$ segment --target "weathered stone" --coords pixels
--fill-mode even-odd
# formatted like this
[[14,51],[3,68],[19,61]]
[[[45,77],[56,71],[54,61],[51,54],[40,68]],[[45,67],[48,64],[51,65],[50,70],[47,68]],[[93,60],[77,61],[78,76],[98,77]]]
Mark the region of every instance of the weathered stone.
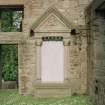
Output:
[[[84,11],[91,1],[89,0],[29,0],[0,0],[0,5],[24,5],[24,9],[23,28],[23,32],[0,32],[0,44],[9,44],[7,43],[15,44],[13,43],[18,44],[19,68],[19,93],[24,95],[29,94],[34,95],[40,97],[45,95],[46,96],[68,96],[73,94],[74,93],[82,94],[87,92],[87,46],[87,40],[86,31],[88,31],[84,28],[80,28],[86,26],[85,19],[85,15]],[[43,41],[42,38],[45,37],[49,37],[47,36],[58,37],[63,37],[62,42],[63,40],[64,48],[64,83],[61,84],[62,86],[59,86],[60,84],[52,84],[49,86],[50,84],[42,84],[41,77],[41,46],[43,45]],[[73,29],[77,30],[76,31],[76,35],[71,35],[70,31]],[[33,32],[33,36],[30,35],[30,32]],[[38,86],[37,84],[41,84],[43,86]]]
[[[95,96],[95,105],[104,105],[105,103],[105,74],[104,70],[105,72],[105,51],[104,49],[105,45],[104,47],[105,37],[105,15],[102,14],[105,12],[105,0],[93,0],[95,1],[91,2],[91,7],[92,8],[88,7],[88,11],[90,11],[88,15],[86,16],[88,17],[90,21],[88,21],[88,26],[90,23],[90,33],[88,37],[88,41],[90,44],[88,46],[88,67],[89,65],[88,72],[88,89],[89,93],[93,96]],[[98,11],[95,11],[96,10]]]

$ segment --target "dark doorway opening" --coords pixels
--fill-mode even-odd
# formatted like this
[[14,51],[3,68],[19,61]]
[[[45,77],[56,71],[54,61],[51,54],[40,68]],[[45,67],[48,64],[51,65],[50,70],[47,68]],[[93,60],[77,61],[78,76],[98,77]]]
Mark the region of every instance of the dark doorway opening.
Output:
[[12,44],[1,44],[0,47],[0,88],[5,89],[14,89],[18,88],[18,45]]

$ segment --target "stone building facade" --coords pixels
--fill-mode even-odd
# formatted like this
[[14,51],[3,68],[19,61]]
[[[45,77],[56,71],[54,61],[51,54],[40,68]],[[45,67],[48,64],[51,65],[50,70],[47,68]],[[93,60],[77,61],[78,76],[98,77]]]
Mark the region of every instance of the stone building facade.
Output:
[[91,95],[95,97],[95,105],[104,105],[105,103],[105,45],[104,47],[105,43],[105,0],[93,0],[93,1],[89,6],[87,9],[87,20],[86,18],[87,22],[87,27],[89,27],[88,36],[88,52],[89,56],[88,59],[88,63],[90,68],[88,70],[88,86],[89,86],[88,88]]
[[[17,6],[21,5],[24,7],[23,30],[22,32],[0,32],[0,44],[17,44],[18,46],[18,58],[19,68],[18,72],[19,76],[19,93],[25,95],[33,95],[37,97],[58,96],[69,96],[75,94],[86,94],[88,91],[88,82],[90,83],[87,78],[91,78],[88,72],[90,70],[94,71],[93,70],[91,66],[88,65],[93,57],[89,51],[88,48],[93,49],[89,46],[90,42],[90,38],[88,34],[90,32],[86,22],[86,13],[87,7],[91,4],[92,0],[29,0],[0,0],[0,5],[9,6]],[[63,42],[64,50],[64,79],[63,83],[43,83],[42,81],[41,68],[41,49],[43,45],[43,44],[46,40],[49,41],[55,41],[59,40]],[[92,75],[92,80],[93,80],[93,76]],[[98,63],[101,64],[101,62]]]

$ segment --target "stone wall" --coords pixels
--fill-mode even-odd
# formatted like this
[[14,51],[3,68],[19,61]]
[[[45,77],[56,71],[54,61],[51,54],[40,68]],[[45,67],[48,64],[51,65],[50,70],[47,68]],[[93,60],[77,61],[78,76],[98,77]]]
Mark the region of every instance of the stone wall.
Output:
[[2,81],[2,89],[17,89],[18,85],[17,87],[17,82],[15,81]]
[[[68,81],[70,81],[70,91],[73,92],[67,95],[71,95],[74,93],[81,94],[85,94],[87,91],[87,62],[88,58],[87,49],[87,33],[86,35],[87,30],[85,20],[85,10],[92,0],[29,0],[31,1],[25,0],[10,0],[8,1],[4,0],[0,0],[0,5],[24,5],[24,11],[23,28],[23,32],[19,33],[20,32],[14,33],[0,33],[0,43],[16,43],[18,44],[19,58],[19,90],[20,94],[36,94],[33,92],[36,92],[37,94],[38,90],[37,89],[41,89],[39,84],[39,88],[36,89],[35,87],[36,79],[38,71],[36,70],[38,65],[37,64],[35,61],[39,59],[36,58],[40,55],[35,54],[37,53],[36,48],[37,50],[37,46],[35,46],[36,42],[36,37],[30,37],[30,30],[33,23],[37,22],[43,14],[47,14],[46,10],[47,11],[51,8],[56,8],[59,13],[71,23],[72,28],[78,29],[79,31],[78,35],[76,36],[69,37],[70,43],[71,43],[68,49],[70,54],[69,57],[69,63],[67,67],[68,73],[69,71],[68,77],[70,77]],[[63,86],[61,89],[59,86],[58,90],[62,90]],[[65,89],[64,91],[66,92],[69,91]],[[56,91],[54,90],[52,90],[52,92],[54,91],[56,94]],[[45,88],[48,90],[49,92],[49,88]],[[43,33],[44,35],[47,33]],[[47,87],[47,85],[43,87]],[[39,36],[41,35],[39,34],[38,34]],[[66,34],[62,35],[65,36],[65,35]],[[62,93],[62,94],[66,95],[63,93]]]
[[86,30],[87,36],[87,45],[88,43],[87,52],[87,57],[88,55],[87,62],[88,68],[87,69],[88,73],[87,71],[87,77],[88,75],[87,80],[88,88],[88,92],[92,97],[94,94],[94,66],[93,68],[94,64],[94,48],[93,44],[94,44],[93,38],[94,28],[95,24],[94,26],[93,21],[92,19],[94,18],[90,15],[92,15],[91,12],[91,5],[93,4],[88,5],[88,6],[85,11],[86,21],[87,27],[86,25],[87,29],[87,32]]
[[102,78],[96,82],[95,89],[95,105],[104,105],[105,103],[105,79],[102,79]]
[[105,97],[105,83],[104,85],[105,79],[105,49],[104,51],[105,47],[104,45],[105,41],[105,24],[104,5],[100,5],[103,4],[104,4],[105,1],[103,0],[97,1],[99,0],[94,0],[90,6],[89,8],[88,6],[88,14],[87,16],[89,21],[87,22],[87,26],[91,27],[90,28],[90,32],[88,36],[89,36],[88,41],[89,43],[88,44],[89,48],[88,53],[90,57],[89,59],[88,57],[88,64],[90,65],[91,69],[89,69],[88,76],[89,92],[94,98],[95,96],[95,105],[104,105],[105,103],[104,99]]
[[[94,70],[95,76],[94,74],[96,84],[95,89],[95,91],[97,91],[96,95],[97,105],[99,104],[104,105],[105,103],[104,98],[105,94],[104,89],[105,91],[105,83],[104,85],[105,77],[105,52],[104,48],[105,50],[105,44],[104,46],[105,40],[105,23],[104,25],[105,19],[101,17],[98,17],[96,21],[96,30],[94,38],[95,38],[94,41],[94,60],[95,58],[94,65]],[[101,14],[101,11],[100,12]]]
[[[35,1],[33,0],[32,3],[30,1],[30,6],[31,8],[29,12],[27,12],[27,17],[25,21],[24,19],[24,22],[27,21],[29,25],[25,25],[24,30],[30,32],[26,29],[29,29],[31,25],[41,17],[48,8],[53,7],[54,7],[65,17],[74,25],[80,29],[81,33],[79,41],[80,40],[81,40],[79,44],[81,46],[75,45],[69,48],[72,50],[70,50],[72,58],[72,60],[70,60],[71,69],[72,69],[70,73],[72,73],[71,75],[75,79],[71,80],[72,90],[73,94],[74,92],[81,93],[86,93],[87,89],[87,41],[85,19],[85,15],[84,13],[87,6],[92,1],[84,0],[52,0],[54,1],[50,0],[51,1],[35,0]],[[27,8],[29,8],[29,5],[27,5]],[[28,15],[30,14],[30,16],[28,19]],[[79,46],[81,50],[77,50],[79,49]],[[78,77],[75,76],[78,75]],[[28,38],[28,33],[27,36]]]

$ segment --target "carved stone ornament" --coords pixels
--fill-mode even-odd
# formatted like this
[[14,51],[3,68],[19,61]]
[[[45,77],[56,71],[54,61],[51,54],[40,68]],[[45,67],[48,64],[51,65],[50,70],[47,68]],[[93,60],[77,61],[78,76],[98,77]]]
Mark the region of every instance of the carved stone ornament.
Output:
[[35,32],[71,32],[71,29],[75,29],[74,28],[78,30],[76,27],[77,26],[72,25],[72,23],[67,20],[55,7],[52,7],[48,9],[36,22],[32,25],[31,30],[33,30]]

